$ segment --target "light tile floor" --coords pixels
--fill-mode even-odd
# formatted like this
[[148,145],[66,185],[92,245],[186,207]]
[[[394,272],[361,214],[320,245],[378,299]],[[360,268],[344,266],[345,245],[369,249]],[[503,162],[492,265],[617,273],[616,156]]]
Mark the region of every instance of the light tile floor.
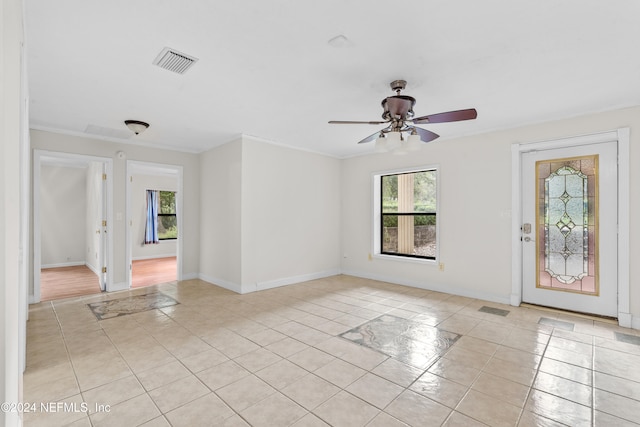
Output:
[[[290,426],[537,426],[617,426],[640,425],[640,333],[606,322],[525,307],[513,307],[467,298],[346,276],[337,276],[241,296],[199,280],[172,283],[126,292],[42,303],[31,307],[27,343],[27,369],[24,376],[24,401],[38,404],[35,412],[25,413],[25,426]],[[180,304],[99,321],[87,304],[160,291]],[[376,351],[365,345],[375,343],[376,333],[356,343],[339,336],[344,333],[371,330],[359,326],[385,315],[408,320],[409,329],[397,331],[396,349],[385,344]],[[425,336],[437,340],[440,336],[453,337],[435,358],[423,353]],[[47,413],[39,403],[54,403]]]

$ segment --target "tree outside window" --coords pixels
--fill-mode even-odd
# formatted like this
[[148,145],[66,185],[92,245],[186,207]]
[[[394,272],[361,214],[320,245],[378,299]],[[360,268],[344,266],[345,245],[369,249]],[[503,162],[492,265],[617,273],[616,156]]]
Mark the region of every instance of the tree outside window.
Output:
[[177,239],[178,235],[176,204],[176,192],[168,191],[159,191],[158,205],[158,218],[157,227],[159,240],[166,240]]

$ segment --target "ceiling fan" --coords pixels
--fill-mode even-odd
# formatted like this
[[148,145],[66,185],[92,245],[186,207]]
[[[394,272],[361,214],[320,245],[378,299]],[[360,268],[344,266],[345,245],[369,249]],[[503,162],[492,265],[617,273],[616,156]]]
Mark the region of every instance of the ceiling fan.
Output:
[[[452,122],[475,119],[478,113],[474,108],[440,113],[414,118],[413,107],[416,101],[413,97],[400,94],[401,90],[405,89],[407,82],[403,80],[396,80],[390,83],[391,87],[397,94],[386,98],[380,102],[383,108],[382,121],[329,121],[330,124],[369,124],[374,125],[389,124],[385,128],[365,138],[357,143],[367,143],[377,138],[376,147],[379,141],[386,139],[393,142],[399,146],[402,139],[401,132],[409,132],[408,144],[414,147],[419,141],[428,142],[435,140],[439,135],[431,131],[414,126],[416,124]],[[387,151],[395,147],[388,147],[380,151]]]

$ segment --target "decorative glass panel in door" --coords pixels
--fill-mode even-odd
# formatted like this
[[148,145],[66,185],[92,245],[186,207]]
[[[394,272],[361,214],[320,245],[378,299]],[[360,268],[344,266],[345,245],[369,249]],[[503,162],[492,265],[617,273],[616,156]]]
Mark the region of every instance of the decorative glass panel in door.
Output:
[[537,189],[536,200],[537,250],[537,274],[536,287],[546,289],[575,292],[593,295],[599,295],[598,270],[598,228],[597,224],[598,198],[598,155],[580,157],[538,161],[536,165],[536,175]]

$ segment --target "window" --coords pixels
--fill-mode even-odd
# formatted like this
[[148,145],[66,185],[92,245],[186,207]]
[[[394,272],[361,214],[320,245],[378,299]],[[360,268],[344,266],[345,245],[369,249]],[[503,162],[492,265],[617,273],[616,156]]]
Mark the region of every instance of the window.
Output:
[[437,248],[437,170],[432,168],[427,170],[407,171],[391,174],[376,175],[375,186],[378,200],[376,204],[376,225],[377,231],[374,231],[374,252],[380,254],[432,260],[436,260]]
[[157,223],[158,239],[163,240],[177,239],[178,235],[176,209],[176,193],[171,191],[159,191],[157,215],[158,219]]

